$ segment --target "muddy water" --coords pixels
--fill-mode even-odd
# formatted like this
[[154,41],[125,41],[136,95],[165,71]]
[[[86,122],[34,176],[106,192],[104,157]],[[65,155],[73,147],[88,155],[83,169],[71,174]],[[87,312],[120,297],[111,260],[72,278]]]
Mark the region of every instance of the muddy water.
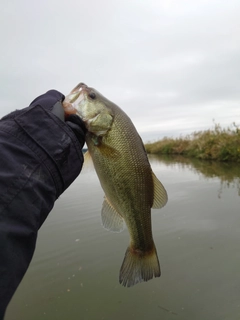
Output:
[[166,207],[160,210],[152,210],[153,233],[162,271],[162,277],[140,284],[132,288],[125,288],[118,284],[118,274],[129,239],[127,229],[121,233],[111,233],[102,228],[100,215],[103,193],[95,173],[89,169],[81,173],[75,182],[58,201],[39,233],[36,251],[30,267],[8,308],[5,320],[75,319],[92,320],[98,319],[115,320],[130,319],[193,320],[240,320],[240,236],[240,169],[238,164],[222,164],[211,162],[192,161],[181,158],[163,158],[149,156],[154,171],[168,190],[169,201]]

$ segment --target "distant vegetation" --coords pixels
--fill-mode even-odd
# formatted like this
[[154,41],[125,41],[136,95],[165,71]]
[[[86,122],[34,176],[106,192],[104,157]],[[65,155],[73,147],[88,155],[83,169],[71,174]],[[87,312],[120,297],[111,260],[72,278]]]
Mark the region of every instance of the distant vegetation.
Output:
[[175,154],[207,160],[228,161],[233,161],[240,162],[240,131],[239,127],[234,122],[230,127],[226,128],[222,128],[219,124],[214,124],[214,128],[204,131],[195,132],[191,134],[184,137],[176,138],[169,138],[165,137],[161,140],[151,143],[145,144],[146,151],[150,154]]

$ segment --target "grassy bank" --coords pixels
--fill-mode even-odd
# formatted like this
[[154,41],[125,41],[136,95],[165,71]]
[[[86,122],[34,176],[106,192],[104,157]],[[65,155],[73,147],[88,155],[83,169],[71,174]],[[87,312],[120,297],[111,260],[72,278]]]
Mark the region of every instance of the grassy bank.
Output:
[[211,129],[204,131],[195,132],[191,134],[184,137],[176,138],[168,138],[166,137],[161,140],[151,143],[145,144],[146,151],[151,154],[180,154],[185,156],[194,157],[200,159],[223,161],[235,161],[240,162],[240,129],[234,122],[230,127],[226,128],[222,128],[219,124],[215,124],[213,129]]

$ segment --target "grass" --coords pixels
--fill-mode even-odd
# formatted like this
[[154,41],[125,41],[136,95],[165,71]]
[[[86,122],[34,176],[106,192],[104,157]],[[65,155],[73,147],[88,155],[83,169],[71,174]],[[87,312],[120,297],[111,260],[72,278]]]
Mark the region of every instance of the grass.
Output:
[[145,144],[146,151],[150,154],[173,154],[182,155],[199,159],[207,160],[226,161],[231,161],[240,162],[240,129],[234,122],[230,127],[224,128],[215,123],[214,128],[204,131],[195,132],[191,134],[184,137],[176,138],[169,138],[165,137],[161,140],[151,143]]

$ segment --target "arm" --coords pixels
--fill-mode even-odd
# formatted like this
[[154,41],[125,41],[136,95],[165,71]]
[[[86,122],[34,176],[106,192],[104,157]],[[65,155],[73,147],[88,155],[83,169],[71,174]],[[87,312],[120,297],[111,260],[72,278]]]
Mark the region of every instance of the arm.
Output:
[[[75,124],[62,121],[60,116],[52,113],[55,103],[64,99],[63,95],[57,91],[51,90],[33,101],[29,107],[12,113],[0,120],[0,250],[0,320],[4,315],[6,307],[25,273],[33,256],[37,237],[37,232],[53,207],[55,201],[68,187],[75,179],[81,171],[83,161],[82,148],[85,141],[83,131]],[[73,133],[78,131],[77,136]]]

